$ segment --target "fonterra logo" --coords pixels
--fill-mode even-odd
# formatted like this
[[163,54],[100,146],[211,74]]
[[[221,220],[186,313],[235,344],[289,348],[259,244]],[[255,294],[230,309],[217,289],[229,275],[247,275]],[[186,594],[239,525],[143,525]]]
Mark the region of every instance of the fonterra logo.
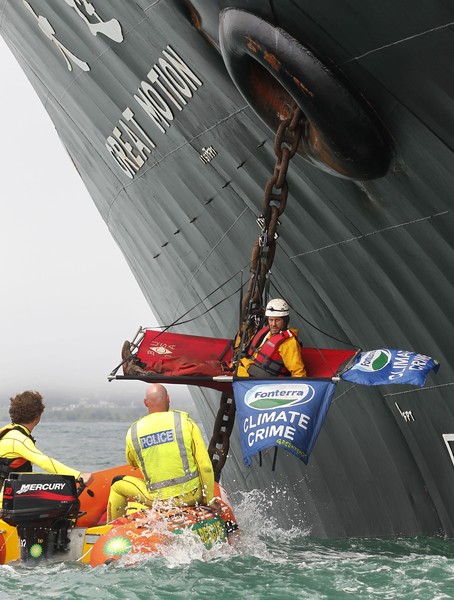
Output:
[[244,399],[246,405],[255,410],[263,410],[280,408],[299,405],[307,403],[311,401],[315,394],[314,388],[310,384],[294,383],[279,383],[275,385],[267,383],[267,384],[256,385],[247,392]]
[[362,357],[358,364],[353,367],[355,369],[366,372],[374,372],[379,371],[387,366],[390,362],[392,357],[390,351],[385,349],[378,349],[365,353]]

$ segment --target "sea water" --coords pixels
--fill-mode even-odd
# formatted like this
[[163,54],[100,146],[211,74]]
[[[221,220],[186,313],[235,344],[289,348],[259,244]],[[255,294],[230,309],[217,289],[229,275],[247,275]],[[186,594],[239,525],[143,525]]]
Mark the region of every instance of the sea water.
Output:
[[[34,598],[65,599],[122,599],[126,600],[203,599],[211,600],[250,599],[296,599],[325,600],[382,599],[431,600],[454,599],[454,541],[437,539],[357,540],[316,540],[309,537],[307,528],[297,527],[284,531],[261,513],[261,505],[264,500],[259,490],[240,495],[230,489],[241,534],[240,542],[233,547],[223,544],[208,550],[188,535],[166,555],[157,557],[144,556],[140,562],[129,566],[120,563],[94,568],[75,562],[44,564],[33,566],[0,566],[0,598],[9,600]],[[83,470],[97,470],[124,463],[124,439],[129,423],[51,423],[43,422],[34,431],[38,447],[71,466]]]

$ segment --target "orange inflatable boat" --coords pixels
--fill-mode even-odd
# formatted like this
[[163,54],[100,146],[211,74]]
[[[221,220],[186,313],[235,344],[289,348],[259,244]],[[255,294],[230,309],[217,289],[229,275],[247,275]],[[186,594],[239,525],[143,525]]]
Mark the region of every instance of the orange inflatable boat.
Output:
[[107,525],[87,530],[87,541],[83,551],[89,553],[91,566],[106,564],[127,555],[127,564],[134,562],[145,554],[154,553],[165,553],[167,546],[178,541],[174,534],[179,534],[188,529],[209,549],[216,542],[230,542],[233,534],[238,530],[230,500],[222,487],[215,483],[215,492],[221,508],[219,514],[215,514],[206,506],[178,508],[158,503],[151,508],[134,504],[130,505],[130,515],[122,517]]
[[208,548],[217,541],[229,542],[237,528],[230,499],[222,487],[215,483],[215,494],[221,506],[220,514],[216,515],[206,506],[179,508],[157,503],[152,509],[133,503],[129,505],[127,516],[106,525],[105,511],[112,479],[120,475],[131,475],[141,477],[140,471],[125,465],[94,473],[92,482],[88,487],[77,489],[74,477],[36,473],[12,473],[4,486],[0,525],[0,565],[19,560],[28,564],[39,562],[44,559],[57,560],[76,560],[94,566],[107,563],[129,554],[128,561],[133,561],[144,554],[165,551],[165,546],[176,539],[175,535],[188,528]]

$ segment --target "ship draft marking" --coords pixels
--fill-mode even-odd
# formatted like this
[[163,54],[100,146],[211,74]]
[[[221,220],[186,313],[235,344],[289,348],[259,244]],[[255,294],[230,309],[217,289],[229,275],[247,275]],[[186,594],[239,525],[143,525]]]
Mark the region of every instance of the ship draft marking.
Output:
[[199,156],[200,160],[205,164],[209,163],[216,157],[218,153],[212,145],[208,146],[210,147],[203,147],[202,150],[201,154]]
[[407,411],[402,411],[397,402],[395,402],[395,405],[399,412],[401,416],[404,420],[406,422],[415,421],[415,419],[413,414],[411,410]]

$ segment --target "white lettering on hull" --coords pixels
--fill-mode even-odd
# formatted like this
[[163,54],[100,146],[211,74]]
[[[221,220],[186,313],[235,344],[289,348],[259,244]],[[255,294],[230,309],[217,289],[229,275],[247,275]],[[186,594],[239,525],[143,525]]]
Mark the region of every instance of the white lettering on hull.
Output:
[[[149,70],[146,80],[142,80],[137,91],[133,96],[136,102],[153,124],[160,132],[165,134],[175,119],[175,109],[182,111],[194,94],[203,83],[175,51],[169,46],[161,53],[165,58],[160,57],[155,65]],[[122,114],[133,115],[129,118],[135,126],[137,131],[131,131],[120,119],[119,126],[114,128],[112,135],[107,138],[106,145],[108,151],[122,171],[131,179],[145,163],[156,145],[134,118],[134,113],[130,107],[126,107]],[[129,138],[126,140],[123,133]]]

